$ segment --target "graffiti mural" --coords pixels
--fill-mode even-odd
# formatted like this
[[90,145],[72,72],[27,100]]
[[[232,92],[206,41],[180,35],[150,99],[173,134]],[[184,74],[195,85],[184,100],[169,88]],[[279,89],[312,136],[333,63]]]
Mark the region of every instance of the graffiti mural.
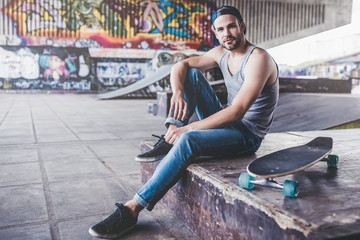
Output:
[[[145,78],[147,72],[154,71],[161,66],[175,63],[189,57],[198,56],[200,52],[194,52],[185,54],[180,52],[157,51],[156,53],[144,55],[142,56],[148,56],[148,58],[135,58],[139,56],[137,51],[118,51],[119,54],[126,54],[123,52],[128,52],[127,54],[129,58],[94,58],[96,69],[96,77],[98,81],[98,87],[100,91],[104,91],[115,90],[127,86]],[[156,92],[161,91],[170,91],[171,89],[169,78],[167,77],[151,85],[145,89],[141,89],[138,93],[134,93],[132,96],[140,97],[143,96],[147,97],[151,96],[156,97]],[[99,54],[98,52],[93,54]]]
[[100,90],[115,90],[119,88],[124,87],[133,83],[145,77],[145,73],[151,69],[151,64],[150,59],[144,60],[139,59],[131,61],[128,59],[111,59],[113,60],[105,59],[96,59],[96,74]]
[[[203,53],[194,51],[185,53],[173,51],[150,51],[146,53],[139,50],[126,50],[120,49],[116,51],[106,51],[99,49],[90,51],[86,48],[63,48],[41,47],[0,46],[0,65],[2,69],[0,72],[0,89],[29,89],[77,91],[110,91],[125,87],[138,81],[145,78],[147,72],[155,70],[163,65],[173,64],[186,58],[196,56]],[[156,96],[156,91],[166,91],[170,90],[170,85],[168,79],[164,79],[143,90],[143,92],[146,96]],[[94,56],[90,57],[90,52]]]
[[194,0],[187,0],[183,1],[177,0],[118,0],[114,1],[106,0],[89,0],[85,1],[75,0],[19,0],[9,1],[3,0],[0,11],[0,30],[0,35],[15,36],[17,45],[35,46],[74,47],[91,47],[114,48],[183,50],[187,49],[200,50],[213,46],[213,35],[211,31],[211,21],[209,17],[216,7],[215,0],[206,1]]
[[61,90],[74,90],[78,91],[91,90],[93,75],[91,68],[91,60],[87,49],[73,48],[51,48],[29,47],[18,47],[0,46],[0,64],[2,67],[2,71],[0,71],[0,80],[2,83],[0,88],[5,89],[38,89]]
[[[2,70],[0,74],[0,89],[36,89],[90,91],[108,91],[127,86],[143,78],[150,69],[154,70],[162,65],[174,63],[188,56],[189,52],[204,51],[213,46],[213,35],[211,31],[211,21],[209,17],[216,7],[215,0],[200,1],[196,0],[91,0],[0,0],[0,65]],[[166,80],[149,87],[146,91],[153,92],[170,88]]]
[[68,54],[65,49],[60,49],[54,48],[47,51],[45,50],[43,54],[41,54],[39,62],[40,66],[45,70],[43,75],[46,81],[64,82],[69,79],[70,73],[76,72],[76,68],[73,59]]
[[40,72],[38,61],[39,59],[39,54],[33,52],[28,48],[21,48],[16,52],[2,48],[0,46],[0,62],[2,67],[2,71],[0,71],[0,78],[7,79],[18,79],[16,78],[34,79],[39,78]]

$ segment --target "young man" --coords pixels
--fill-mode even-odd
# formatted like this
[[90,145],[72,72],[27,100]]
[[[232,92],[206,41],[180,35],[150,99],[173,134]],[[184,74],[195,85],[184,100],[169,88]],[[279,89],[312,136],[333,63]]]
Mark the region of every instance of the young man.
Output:
[[[161,155],[165,155],[151,178],[135,196],[124,205],[116,203],[117,210],[107,218],[89,229],[91,235],[102,238],[117,238],[135,226],[140,211],[145,208],[151,211],[154,206],[181,177],[185,170],[197,156],[219,156],[223,157],[247,155],[256,152],[269,129],[273,119],[273,114],[278,101],[278,69],[276,64],[269,54],[264,50],[256,47],[245,39],[246,27],[238,10],[230,6],[223,6],[214,13],[212,19],[214,32],[221,45],[209,51],[202,56],[186,59],[176,64],[172,69],[170,78],[173,94],[171,101],[170,114],[166,121],[167,131],[161,138],[152,151],[138,156],[136,160],[157,160]],[[207,81],[200,71],[219,66],[223,74],[228,93],[228,102],[227,107],[223,108]],[[189,118],[196,111],[200,120],[189,124]]]

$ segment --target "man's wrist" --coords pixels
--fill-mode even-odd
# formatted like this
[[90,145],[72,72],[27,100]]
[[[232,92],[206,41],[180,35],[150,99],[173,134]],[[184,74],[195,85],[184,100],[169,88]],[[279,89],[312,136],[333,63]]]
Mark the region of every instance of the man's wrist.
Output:
[[185,125],[184,127],[186,130],[186,132],[194,130],[193,127],[192,129],[193,124],[187,124],[189,125]]

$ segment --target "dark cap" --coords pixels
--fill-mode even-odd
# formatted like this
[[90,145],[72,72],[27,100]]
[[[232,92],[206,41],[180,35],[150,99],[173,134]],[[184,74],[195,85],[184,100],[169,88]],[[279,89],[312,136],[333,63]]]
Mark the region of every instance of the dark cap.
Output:
[[221,6],[223,7],[219,7],[214,13],[212,17],[212,23],[220,16],[228,14],[232,15],[238,18],[242,23],[243,19],[238,9],[232,6]]
[[[212,25],[216,19],[220,16],[228,14],[232,15],[238,18],[241,24],[242,21],[243,23],[243,19],[238,9],[232,6],[222,6],[217,9],[212,16]],[[244,29],[244,34],[246,34],[246,25]]]

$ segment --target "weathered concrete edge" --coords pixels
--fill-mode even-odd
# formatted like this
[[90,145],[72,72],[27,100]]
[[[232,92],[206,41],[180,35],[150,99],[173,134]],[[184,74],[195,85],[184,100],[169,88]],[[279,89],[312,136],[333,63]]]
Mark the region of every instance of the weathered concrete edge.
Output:
[[202,178],[205,182],[209,182],[215,187],[219,189],[223,194],[226,203],[233,205],[236,200],[244,202],[250,206],[261,211],[266,215],[277,223],[280,228],[284,230],[289,229],[293,229],[303,233],[308,238],[309,234],[315,231],[320,228],[316,224],[310,223],[303,219],[279,208],[278,206],[271,204],[267,201],[261,199],[250,193],[246,190],[233,184],[227,183],[220,179],[216,177],[216,175],[196,164],[194,164],[189,166],[187,170],[192,173],[192,174]]
[[[228,184],[220,184],[224,186],[219,188],[219,183],[221,179],[201,177],[207,172],[197,169],[195,170],[190,167],[186,172],[183,177],[164,197],[160,202],[176,214],[179,219],[183,221],[185,225],[198,235],[200,239],[268,239],[276,237],[278,239],[287,239],[291,238],[302,239],[315,239],[317,232],[311,232],[311,227],[316,229],[316,226],[310,226],[304,231],[305,226],[295,229],[289,224],[284,229],[279,226],[278,222],[264,213],[263,209],[273,206],[269,203],[261,207],[261,203],[255,204],[248,204],[249,201],[254,201],[253,198],[248,199],[249,192],[245,193],[244,199],[237,199],[233,196],[224,195],[224,193],[238,190]],[[142,180],[144,184],[151,176],[159,162],[148,163],[142,164]],[[266,210],[279,218],[283,215],[279,209],[275,208],[272,210]],[[290,219],[296,224],[296,218]]]
[[[212,172],[209,171],[197,164],[191,164],[186,170],[186,175],[194,177],[196,176],[209,183],[222,192],[225,202],[234,205],[235,200],[243,202],[252,207],[262,212],[271,219],[273,219],[280,228],[284,230],[291,229],[301,232],[306,237],[320,229],[318,225],[309,222],[287,211],[285,211],[277,206],[259,198],[252,194],[247,190],[241,188],[233,183],[228,183]],[[140,145],[141,152],[149,151],[153,147],[154,143],[152,140],[144,140]],[[287,133],[288,134],[301,136],[300,132]],[[144,183],[148,180],[142,173],[142,182]],[[151,164],[157,165],[155,161]],[[141,163],[146,165],[147,163]]]
[[[295,236],[299,239],[326,239],[330,238],[343,239],[355,239],[360,235],[356,233],[350,237],[343,238],[344,230],[352,232],[353,228],[358,226],[358,223],[341,225],[341,229],[335,226],[319,225],[304,220],[277,206],[270,204],[265,200],[258,197],[254,194],[237,186],[233,178],[229,183],[229,179],[212,171],[208,170],[200,164],[194,164],[189,166],[180,183],[175,185],[163,199],[161,203],[165,205],[169,208],[193,231],[201,238],[206,239],[215,237],[217,240],[220,235],[227,237],[239,233],[238,237],[251,238],[255,236],[268,237]],[[309,139],[315,136],[330,136],[335,138],[338,145],[348,140],[347,131],[353,131],[360,132],[360,129],[356,130],[306,131],[298,131],[286,132],[280,133]],[[142,180],[144,184],[151,176],[158,162],[142,164]],[[218,222],[225,213],[226,217],[235,217],[236,225]],[[147,151],[153,146],[153,141],[149,140],[142,142],[141,146],[142,151]],[[255,215],[255,219],[250,217],[249,219],[247,213],[242,214],[243,210]],[[264,225],[268,231],[271,227],[271,232],[263,232],[267,236],[261,235]],[[218,201],[225,202],[224,208],[220,208]],[[213,217],[213,214],[219,214],[216,219],[208,219]],[[255,220],[252,224],[249,225],[248,220]],[[355,139],[360,139],[360,135],[355,135]],[[214,235],[209,235],[209,231]],[[211,198],[212,203],[208,202]],[[261,217],[259,213],[266,218]],[[214,229],[219,232],[212,231]],[[241,227],[244,222],[244,227]]]

